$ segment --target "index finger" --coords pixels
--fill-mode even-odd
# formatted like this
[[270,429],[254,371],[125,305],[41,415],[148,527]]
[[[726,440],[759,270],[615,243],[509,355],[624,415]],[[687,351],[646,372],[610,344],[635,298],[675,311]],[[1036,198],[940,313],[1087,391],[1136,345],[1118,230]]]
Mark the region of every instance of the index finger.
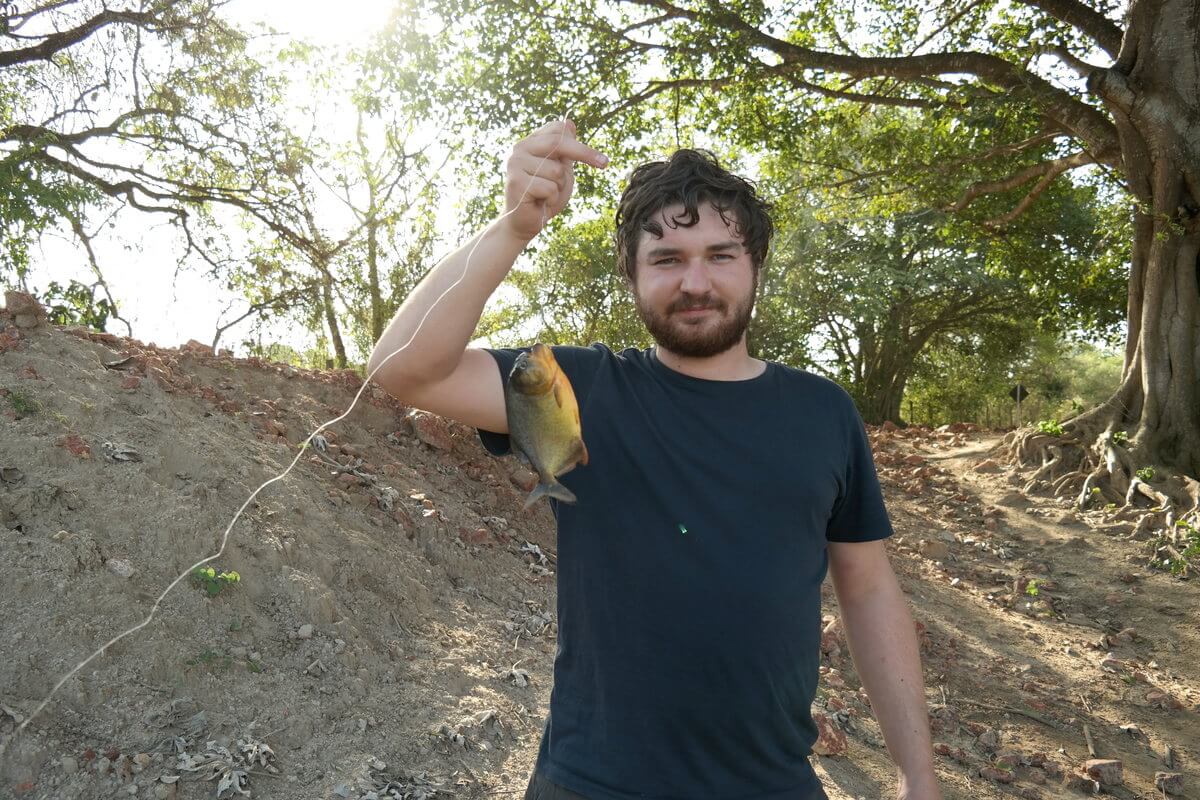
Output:
[[574,136],[573,129],[560,127],[556,130],[548,130],[534,135],[527,140],[527,150],[531,155],[544,157],[563,158],[586,163],[598,168],[604,168],[609,162],[608,157],[596,150],[578,141]]

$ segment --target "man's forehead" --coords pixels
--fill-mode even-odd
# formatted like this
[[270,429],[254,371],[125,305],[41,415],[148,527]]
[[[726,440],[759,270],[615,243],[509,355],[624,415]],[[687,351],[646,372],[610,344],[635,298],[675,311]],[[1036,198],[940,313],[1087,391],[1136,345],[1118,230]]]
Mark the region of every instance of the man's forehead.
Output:
[[727,211],[723,214],[710,203],[702,203],[697,206],[699,218],[695,225],[685,227],[684,223],[691,219],[682,203],[666,206],[650,217],[662,230],[662,237],[643,229],[640,235],[640,243],[659,242],[677,237],[690,238],[701,232],[725,240],[732,239],[744,244],[743,238],[738,230],[736,212]]

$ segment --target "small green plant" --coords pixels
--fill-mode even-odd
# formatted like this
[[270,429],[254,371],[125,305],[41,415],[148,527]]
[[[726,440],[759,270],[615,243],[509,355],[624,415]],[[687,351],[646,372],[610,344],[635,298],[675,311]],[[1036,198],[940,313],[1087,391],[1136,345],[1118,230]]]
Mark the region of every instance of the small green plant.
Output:
[[238,583],[241,576],[235,571],[223,571],[219,573],[212,567],[197,567],[192,573],[193,580],[211,597],[218,595],[225,587]]
[[1038,585],[1038,581],[1035,579],[1029,581],[1024,592],[1031,597],[1037,597],[1039,593]]
[[1195,560],[1200,560],[1200,529],[1184,520],[1177,520],[1176,526],[1181,548],[1180,553],[1184,562],[1182,566],[1186,568],[1188,562]]
[[1064,431],[1060,423],[1056,420],[1042,420],[1036,423],[1036,429],[1041,433],[1056,436],[1062,436]]
[[1136,470],[1135,473],[1136,477],[1144,482],[1150,482],[1153,478],[1155,473],[1153,468],[1149,467],[1144,467]]
[[1113,433],[1112,437],[1112,441],[1116,444],[1123,446],[1128,445],[1128,433],[1123,430],[1118,430]]
[[1174,535],[1160,534],[1155,540],[1156,556],[1150,566],[1162,569],[1177,577],[1185,577],[1196,568],[1196,562],[1200,562],[1200,529],[1185,520],[1177,520]]
[[9,401],[12,407],[17,414],[22,416],[36,413],[41,410],[40,404],[30,396],[14,391],[9,393]]
[[233,660],[231,656],[224,654],[212,649],[206,649],[195,657],[186,660],[184,663],[190,666],[199,666],[214,669],[226,670],[232,666]]

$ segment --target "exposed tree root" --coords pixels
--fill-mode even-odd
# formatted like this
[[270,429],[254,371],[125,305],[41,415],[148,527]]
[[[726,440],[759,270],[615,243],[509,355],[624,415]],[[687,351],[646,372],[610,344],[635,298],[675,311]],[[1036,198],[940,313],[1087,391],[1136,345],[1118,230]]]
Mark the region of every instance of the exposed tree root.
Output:
[[1107,509],[1134,523],[1131,538],[1156,540],[1156,557],[1183,563],[1183,570],[1200,567],[1200,563],[1190,564],[1182,551],[1197,542],[1195,531],[1200,530],[1200,481],[1154,463],[1152,448],[1120,429],[1122,415],[1117,411],[1118,403],[1110,402],[1064,423],[1061,437],[1029,427],[1010,432],[997,446],[997,455],[1018,468],[1033,468],[1024,483],[1024,493],[1044,492],[1060,497],[1071,496],[1079,511]]

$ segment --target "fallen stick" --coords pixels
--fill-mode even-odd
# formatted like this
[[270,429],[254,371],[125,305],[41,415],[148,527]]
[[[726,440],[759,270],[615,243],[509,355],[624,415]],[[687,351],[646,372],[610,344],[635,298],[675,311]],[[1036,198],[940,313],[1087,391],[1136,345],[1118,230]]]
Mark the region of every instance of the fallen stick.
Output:
[[1089,727],[1087,723],[1083,723],[1083,731],[1086,741],[1088,750],[1090,757],[1095,758],[1097,757],[1097,753]]
[[1030,711],[1006,706],[998,706],[977,701],[965,698],[956,698],[955,702],[965,703],[979,707],[995,711],[1013,713],[1024,716],[1056,729],[1061,729],[1061,725],[1054,721]]

